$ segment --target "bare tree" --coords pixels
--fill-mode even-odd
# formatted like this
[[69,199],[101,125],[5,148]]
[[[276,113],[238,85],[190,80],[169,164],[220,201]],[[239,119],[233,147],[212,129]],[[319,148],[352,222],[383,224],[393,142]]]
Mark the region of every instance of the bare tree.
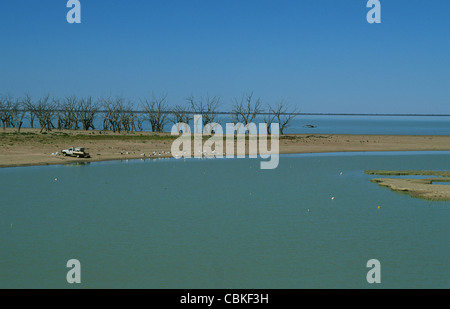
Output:
[[269,105],[268,111],[269,110],[264,116],[264,122],[266,123],[267,129],[267,134],[271,134],[271,126],[275,119],[275,116]]
[[78,104],[77,119],[81,124],[84,130],[88,131],[91,127],[93,131],[94,129],[95,131],[94,123],[96,114],[98,111],[98,104],[93,102],[92,97],[91,98],[90,96],[85,99],[81,99]]
[[141,114],[136,114],[134,115],[136,126],[138,126],[134,129],[137,131],[143,131],[143,124],[145,120],[145,117]]
[[2,123],[3,131],[7,128],[17,128],[19,134],[21,128],[23,124],[23,119],[25,115],[26,111],[24,101],[16,100],[10,95],[6,95],[8,96],[0,97],[0,120]]
[[157,98],[153,93],[152,100],[144,99],[142,102],[143,108],[146,114],[147,119],[150,123],[153,132],[163,132],[164,127],[167,121],[168,114],[166,112],[167,108],[167,95],[165,94]]
[[72,96],[67,96],[61,104],[59,101],[55,101],[55,104],[58,108],[57,116],[58,118],[58,129],[78,130],[79,126],[78,124],[79,120],[78,118],[79,114],[79,99],[74,95]]
[[33,111],[33,105],[31,96],[28,94],[26,94],[22,102],[23,109],[25,110],[25,113],[28,113],[30,118],[30,127],[33,128],[34,128],[34,123],[35,115]]
[[11,112],[11,111],[13,107],[13,101],[12,96],[8,95],[6,96],[0,96],[0,120],[2,123],[3,130],[5,130],[13,125],[12,121]]
[[130,102],[127,105],[123,105],[122,109],[120,111],[120,116],[119,121],[120,125],[119,125],[122,129],[127,131],[127,133],[131,132],[131,131],[135,130],[135,123],[134,125],[135,119],[135,114],[132,107],[132,105]]
[[[189,124],[190,120],[194,119],[193,118],[192,113],[188,108],[178,105],[176,105],[172,110],[171,114],[169,117],[172,123],[177,124],[182,123]],[[179,132],[182,128],[183,127],[179,126],[178,125],[177,129]]]
[[289,126],[290,121],[296,116],[296,110],[295,108],[292,110],[288,112],[288,106],[285,102],[281,101],[280,101],[273,107],[269,106],[270,113],[273,113],[275,119],[278,121],[280,130],[280,134],[284,134],[285,129]]
[[11,115],[12,121],[14,124],[13,126],[17,128],[17,132],[20,133],[21,128],[23,124],[23,119],[26,113],[26,103],[29,99],[27,95],[22,101],[16,101],[13,105],[11,111]]
[[116,97],[116,99],[112,99],[109,97],[102,100],[102,104],[105,111],[103,117],[103,130],[111,130],[114,132],[119,132],[120,134],[121,128],[121,114],[124,108],[123,97]]
[[59,99],[53,98],[52,101],[53,105],[55,108],[55,114],[57,122],[56,128],[59,130],[63,129],[65,126],[67,120],[65,117],[64,112],[65,112],[64,108],[63,103],[61,103]]
[[0,97],[0,120],[2,123],[3,130],[5,130],[5,115],[6,109],[3,96],[1,94]]
[[[215,122],[217,115],[217,110],[220,105],[220,97],[216,96],[211,97],[208,95],[204,100],[201,96],[199,100],[195,99],[193,95],[187,98],[187,100],[191,107],[191,110],[197,115],[202,115],[202,124],[204,128],[207,124],[211,124]],[[195,131],[199,131],[198,130],[199,123],[194,123],[195,128],[196,127]],[[211,128],[211,131],[214,131],[214,128]]]
[[252,122],[261,111],[262,113],[261,102],[260,98],[253,100],[253,91],[249,94],[244,94],[239,102],[235,97],[232,111],[233,115],[233,120],[237,123],[241,123],[245,126]]
[[48,95],[38,100],[37,104],[32,106],[33,113],[35,114],[39,122],[41,128],[40,133],[44,132],[43,131],[43,130],[50,131],[54,128],[52,121],[55,114],[56,108],[54,107],[56,107],[53,103],[49,103],[49,100],[50,96]]

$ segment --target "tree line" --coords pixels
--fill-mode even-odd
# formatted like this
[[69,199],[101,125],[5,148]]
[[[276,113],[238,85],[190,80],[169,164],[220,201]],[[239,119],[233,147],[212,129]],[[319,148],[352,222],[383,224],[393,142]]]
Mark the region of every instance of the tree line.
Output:
[[[217,118],[221,101],[220,96],[195,97],[191,95],[186,100],[185,104],[181,105],[169,106],[166,93],[159,96],[153,95],[149,98],[141,99],[138,105],[126,100],[121,96],[103,98],[95,100],[91,96],[86,97],[68,96],[62,99],[52,98],[48,95],[34,100],[29,94],[21,98],[15,98],[10,95],[0,95],[0,120],[3,130],[7,128],[16,128],[19,134],[26,118],[32,128],[39,126],[40,132],[65,129],[70,130],[100,130],[118,132],[124,132],[143,131],[144,122],[149,122],[152,132],[164,132],[165,125],[180,123],[188,123],[192,120],[194,115],[201,115],[203,127],[209,123],[218,122]],[[290,109],[288,104],[282,101],[272,105],[268,104],[264,106],[260,98],[255,98],[252,92],[233,100],[232,110],[228,113],[235,123],[241,123],[245,126],[254,121],[258,115],[264,114],[264,121],[267,125],[269,135],[271,123],[279,123],[281,135],[283,134],[293,118],[297,115],[296,109]],[[101,124],[101,128],[96,128],[95,124]],[[140,110],[136,110],[137,105]]]

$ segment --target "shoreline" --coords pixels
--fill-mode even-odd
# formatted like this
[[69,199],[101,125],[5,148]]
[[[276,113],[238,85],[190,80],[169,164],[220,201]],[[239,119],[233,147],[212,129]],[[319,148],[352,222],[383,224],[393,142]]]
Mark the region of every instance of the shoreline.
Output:
[[[164,155],[166,156],[150,157],[123,157],[119,158],[97,159],[65,158],[69,160],[62,162],[53,162],[31,163],[18,164],[4,165],[0,164],[0,169],[23,167],[55,166],[74,165],[83,165],[93,163],[109,162],[120,161],[150,160],[169,159],[181,160],[182,157],[177,159],[170,155]],[[407,152],[450,152],[450,150],[409,150],[399,151],[395,150],[381,151],[334,151],[312,152],[284,153],[280,153],[279,156],[286,155],[299,155],[306,154],[304,155],[325,154],[340,154],[363,153],[368,154],[372,153]],[[192,156],[192,157],[185,159],[215,159],[215,157],[210,157],[196,158]],[[217,159],[227,159],[225,156]],[[237,159],[235,157],[228,159]],[[248,158],[247,154],[245,158]]]
[[[47,134],[40,134],[38,129],[22,129],[21,133],[17,134],[15,129],[8,129],[0,132],[0,168],[32,166],[61,165],[77,163],[143,159],[172,158],[170,153],[172,142],[178,137],[165,133],[142,132],[124,133],[119,133],[96,131],[73,131],[65,130],[48,132]],[[347,134],[288,134],[280,137],[279,144],[279,154],[301,154],[351,152],[432,151],[450,151],[450,135],[369,135]],[[73,146],[81,146],[87,148],[92,158],[76,158],[51,155],[54,153]]]

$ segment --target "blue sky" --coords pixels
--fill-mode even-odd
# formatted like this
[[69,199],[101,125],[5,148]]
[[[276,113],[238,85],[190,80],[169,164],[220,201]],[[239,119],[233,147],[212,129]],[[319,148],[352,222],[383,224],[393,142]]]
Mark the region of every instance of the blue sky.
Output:
[[168,93],[169,104],[182,104],[187,96],[218,95],[222,98],[221,110],[231,110],[232,99],[250,91],[267,103],[284,100],[302,112],[377,113],[450,113],[450,0],[382,0],[382,24],[369,24],[366,20],[366,0],[294,0],[290,1],[240,0],[132,0],[81,0],[82,24],[68,24],[66,20],[66,0],[16,0],[0,2],[0,93],[20,96],[28,92],[34,97],[48,93],[58,97],[74,94],[82,96],[91,95],[95,97],[121,95],[133,101],[154,94]]

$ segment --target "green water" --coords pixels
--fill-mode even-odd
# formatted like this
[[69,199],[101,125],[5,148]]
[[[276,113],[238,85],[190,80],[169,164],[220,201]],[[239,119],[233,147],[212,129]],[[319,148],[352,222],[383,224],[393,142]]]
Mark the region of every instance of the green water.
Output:
[[[449,288],[450,202],[430,202],[394,192],[368,181],[376,176],[363,174],[364,169],[444,170],[450,166],[449,153],[401,154],[308,155],[282,156],[276,170],[259,170],[259,159],[171,160],[96,163],[84,166],[73,165],[0,169],[0,288],[290,288]],[[68,285],[66,262],[74,258],[81,262],[81,285]],[[378,259],[381,264],[381,284],[371,286],[366,280],[368,259]]]

